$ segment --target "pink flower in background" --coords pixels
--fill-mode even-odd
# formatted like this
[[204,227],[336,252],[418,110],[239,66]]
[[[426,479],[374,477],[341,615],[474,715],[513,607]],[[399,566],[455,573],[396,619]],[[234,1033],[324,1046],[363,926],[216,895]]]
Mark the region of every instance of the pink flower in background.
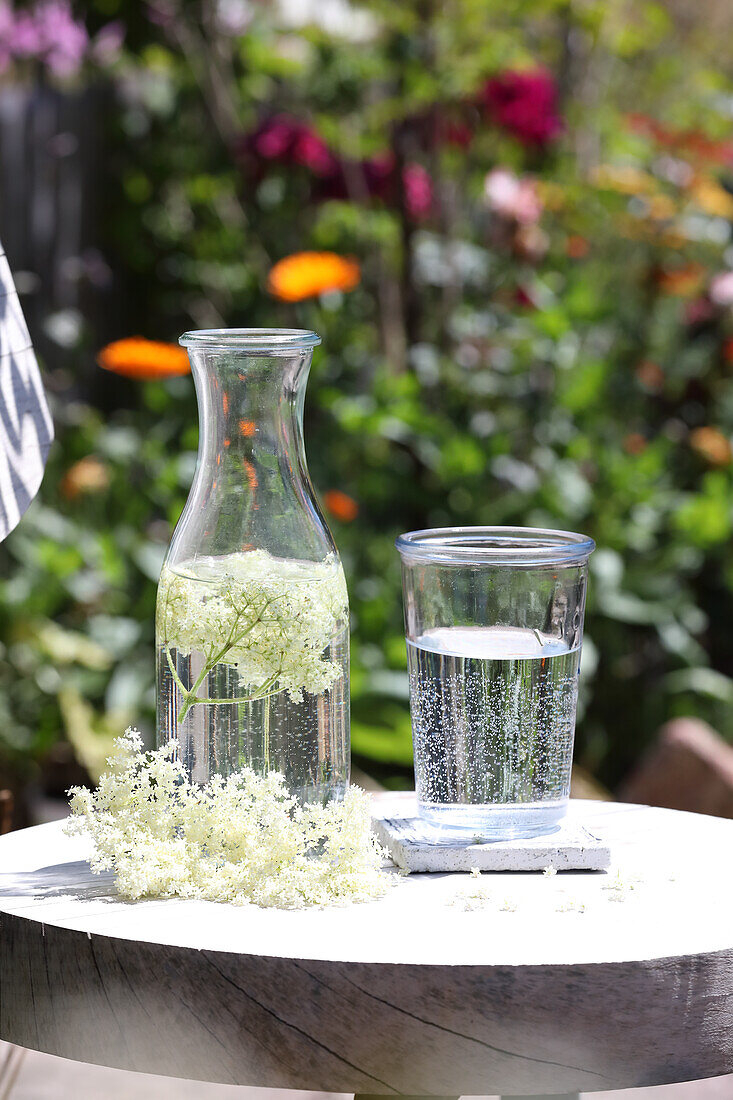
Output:
[[[395,160],[390,152],[367,159],[356,166],[365,183],[368,196],[388,201],[395,199],[397,182]],[[409,215],[415,220],[421,220],[430,213],[433,202],[432,182],[426,170],[420,164],[411,164],[404,167],[402,177],[405,207]]]
[[74,19],[69,0],[42,0],[31,9],[15,12],[9,4],[3,4],[0,14],[0,67],[6,67],[11,59],[33,59],[43,62],[55,75],[68,76],[79,70],[89,45],[89,37],[84,24]]
[[726,271],[713,276],[710,281],[708,293],[711,301],[716,305],[723,307],[733,305],[733,271]]
[[63,76],[71,75],[79,69],[84,58],[89,42],[89,36],[84,25],[73,18],[70,4],[64,0],[46,0],[36,7],[34,14],[42,38],[46,64],[56,75]]
[[44,48],[44,40],[41,30],[36,21],[34,12],[24,12],[14,14],[14,20],[10,25],[8,43],[11,54],[17,58],[26,58],[39,56]]
[[543,146],[558,136],[562,129],[562,121],[557,112],[557,92],[555,83],[551,75],[543,69],[527,71],[506,71],[488,80],[480,94],[480,98],[493,120],[527,146]]
[[519,178],[511,170],[503,168],[494,168],[486,177],[484,188],[486,197],[490,207],[494,212],[502,217],[513,220],[523,225],[536,224],[540,219],[543,210],[535,181],[529,178]]
[[253,18],[253,7],[250,0],[218,0],[215,7],[215,17],[218,28],[225,34],[236,36],[243,35],[247,30]]
[[427,172],[420,164],[405,165],[402,176],[406,208],[413,219],[420,220],[430,214],[433,202],[433,192],[431,179]]
[[146,11],[147,17],[151,23],[164,29],[168,29],[174,24],[175,18],[175,12],[172,4],[165,0],[149,0],[146,6]]
[[5,0],[0,0],[0,72],[4,72],[7,68],[12,58],[12,53],[10,45],[10,41],[15,19],[13,10],[10,4]]
[[716,316],[715,308],[707,297],[699,297],[686,304],[684,311],[684,320],[687,325],[692,328],[698,328],[704,326]]
[[92,53],[95,60],[102,65],[108,65],[114,62],[119,56],[125,40],[125,28],[121,20],[115,20],[102,27],[94,38],[92,45]]

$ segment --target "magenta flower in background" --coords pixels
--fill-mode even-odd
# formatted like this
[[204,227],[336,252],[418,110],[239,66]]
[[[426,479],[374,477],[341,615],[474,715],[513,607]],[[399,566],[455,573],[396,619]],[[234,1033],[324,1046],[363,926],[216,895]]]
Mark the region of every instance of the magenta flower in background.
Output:
[[514,300],[518,306],[532,310],[539,308],[535,295],[530,287],[525,285],[518,285],[514,292]]
[[259,128],[246,138],[242,146],[243,151],[264,160],[281,162],[285,164],[296,164],[304,167],[319,177],[327,177],[337,171],[338,161],[321,137],[305,123],[286,115],[278,115],[264,121]]
[[468,124],[460,120],[453,119],[449,119],[441,124],[441,138],[446,144],[465,149],[469,147],[474,137],[474,129]]
[[383,153],[358,162],[354,166],[354,172],[359,174],[368,197],[372,197],[387,200],[394,196],[395,187],[394,162],[393,156],[388,153]]
[[414,220],[420,220],[430,214],[433,203],[433,191],[431,178],[427,172],[421,165],[411,164],[404,167],[402,180],[405,196],[405,202],[408,212]]
[[[255,161],[260,170],[264,161],[304,167],[315,177],[314,196],[315,200],[376,198],[387,202],[397,200],[396,161],[391,153],[381,154],[361,161],[347,160],[336,156],[325,142],[309,125],[287,115],[278,115],[267,119],[240,143],[239,153]],[[433,203],[433,188],[429,175],[421,165],[411,164],[404,168],[402,178],[405,206],[413,220],[420,220],[429,214]]]
[[337,170],[338,162],[324,141],[313,131],[304,126],[295,138],[292,148],[292,158],[294,162],[305,167],[318,176],[325,177]]
[[[368,196],[386,201],[394,200],[396,196],[397,182],[395,161],[392,153],[385,153],[370,158],[359,163],[356,168],[364,182]],[[432,208],[433,200],[432,180],[426,170],[420,164],[411,164],[404,167],[401,181],[406,209],[411,218],[418,221],[428,216]]]
[[479,97],[492,119],[526,146],[543,146],[558,136],[562,129],[562,121],[557,112],[557,90],[553,77],[544,68],[528,71],[506,71],[488,80]]
[[248,144],[252,151],[264,159],[273,160],[285,159],[291,147],[294,131],[296,124],[283,116],[267,120],[258,131],[251,135]]

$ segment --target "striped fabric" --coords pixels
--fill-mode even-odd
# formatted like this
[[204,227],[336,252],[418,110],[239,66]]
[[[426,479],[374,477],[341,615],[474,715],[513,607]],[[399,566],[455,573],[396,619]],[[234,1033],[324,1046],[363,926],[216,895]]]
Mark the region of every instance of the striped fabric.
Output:
[[53,426],[47,405],[36,360],[11,273],[3,248],[0,243],[0,539],[4,538],[17,524],[39,488],[49,447],[53,437]]

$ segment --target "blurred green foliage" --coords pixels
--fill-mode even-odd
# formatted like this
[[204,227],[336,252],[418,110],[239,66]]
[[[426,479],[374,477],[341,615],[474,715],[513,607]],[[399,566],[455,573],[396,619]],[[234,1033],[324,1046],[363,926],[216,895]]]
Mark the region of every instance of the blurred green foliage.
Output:
[[[318,490],[340,489],[359,504],[356,520],[331,522],[345,564],[353,611],[353,744],[357,759],[394,784],[408,777],[411,751],[396,535],[404,529],[457,524],[521,524],[579,529],[595,537],[577,759],[610,786],[628,770],[664,719],[698,713],[733,740],[733,563],[729,551],[732,527],[733,296],[717,277],[733,266],[733,151],[725,145],[733,111],[729,41],[733,16],[724,5],[494,0],[374,2],[345,10],[339,25],[290,25],[276,7],[259,3],[157,2],[148,21],[135,3],[96,0],[95,15],[128,23],[127,45],[111,71],[114,99],[103,99],[107,142],[99,183],[107,213],[98,240],[115,275],[113,334],[172,339],[185,328],[225,325],[309,327],[322,333],[306,402],[306,448]],[[130,720],[151,728],[153,700],[153,610],[157,570],[192,477],[197,434],[191,379],[139,383],[100,374],[92,364],[102,329],[90,314],[69,367],[49,373],[58,435],[39,500],[1,551],[0,753],[21,769],[65,735],[83,756]],[[380,155],[424,169],[432,189],[429,213],[411,213],[400,179],[387,195],[368,197],[357,175],[348,195],[325,196],[319,174],[293,156],[258,156],[249,139],[268,118],[299,120],[351,168]],[[492,75],[540,65],[553,74],[564,131],[547,143],[528,143],[486,115],[478,93]],[[357,290],[288,305],[267,296],[266,275],[277,258],[309,247],[358,257],[364,275]],[[542,215],[524,220],[504,213],[485,191],[486,174],[499,167],[531,179]],[[471,131],[463,143],[445,139],[445,124]]]

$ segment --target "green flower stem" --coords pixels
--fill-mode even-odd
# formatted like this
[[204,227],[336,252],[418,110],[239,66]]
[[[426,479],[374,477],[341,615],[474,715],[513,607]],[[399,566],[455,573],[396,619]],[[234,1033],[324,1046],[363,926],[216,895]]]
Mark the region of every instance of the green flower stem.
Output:
[[252,702],[271,697],[278,693],[268,691],[277,682],[278,674],[273,675],[250,694],[238,697],[219,698],[201,697],[196,694],[206,676],[227,652],[231,645],[226,646],[213,658],[209,659],[191,689],[186,689],[175,668],[170,649],[167,643],[165,647],[167,660],[172,676],[185,700],[179,712],[177,721],[180,726],[191,707],[198,703],[216,704],[229,703]]
[[176,670],[172,658],[170,648],[166,642],[165,647],[166,656],[170,671],[173,678],[182,694],[186,695],[187,691]]
[[179,725],[183,722],[188,712],[195,703],[199,701],[197,696],[198,690],[216,662],[206,662],[201,672],[190,690],[185,693],[183,705],[179,712],[177,721]]

